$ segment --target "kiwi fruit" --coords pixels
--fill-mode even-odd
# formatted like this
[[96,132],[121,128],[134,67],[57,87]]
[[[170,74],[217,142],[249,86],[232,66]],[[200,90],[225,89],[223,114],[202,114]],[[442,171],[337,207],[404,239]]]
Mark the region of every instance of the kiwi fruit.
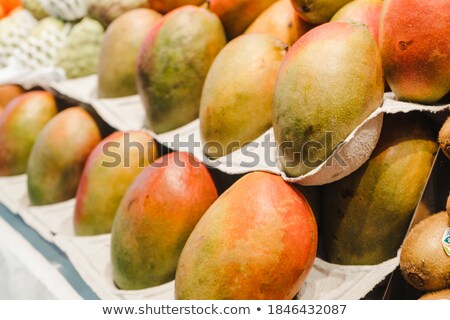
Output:
[[422,296],[419,300],[450,300],[450,289],[446,289],[444,290],[433,292],[428,293]]
[[438,141],[442,150],[446,156],[446,157],[450,159],[450,117],[448,117],[444,124],[439,132],[439,136]]
[[442,245],[442,237],[445,231],[449,226],[449,218],[447,212],[440,212],[425,219],[415,226],[413,228],[404,241],[400,258],[400,266],[403,276],[411,285],[420,290],[429,291],[435,291],[450,288],[450,257],[445,252]]

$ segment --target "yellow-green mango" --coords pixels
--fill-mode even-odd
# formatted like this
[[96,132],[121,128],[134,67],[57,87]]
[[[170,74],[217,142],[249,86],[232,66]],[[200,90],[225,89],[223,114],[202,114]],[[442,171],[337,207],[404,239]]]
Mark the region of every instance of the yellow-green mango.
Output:
[[144,131],[134,131],[132,132],[116,132],[110,135],[97,145],[88,158],[77,190],[74,223],[75,234],[79,236],[89,236],[107,233],[111,232],[113,221],[121,200],[129,186],[140,172],[158,157],[156,145],[152,137]]
[[299,39],[289,51],[284,60],[279,73],[275,91],[273,121],[274,132],[279,151],[279,160],[286,173],[290,176],[297,177],[308,173],[321,164],[331,155],[338,145],[346,139],[354,129],[382,104],[384,91],[382,64],[377,44],[367,27],[359,22],[337,21],[324,24],[313,29]]
[[268,33],[278,38],[290,46],[297,41],[301,36],[307,32],[309,27],[306,24],[299,16],[294,9],[290,1],[291,0],[279,0],[273,4],[258,16],[254,22],[249,26],[245,32],[246,34],[251,33]]
[[58,111],[54,97],[49,92],[41,91],[34,91],[24,94],[11,101],[3,111],[0,117],[0,176],[10,176],[22,174],[26,172],[27,163],[30,153],[39,134],[47,123]]
[[397,252],[401,245],[413,214],[424,188],[434,160],[434,156],[437,150],[436,134],[424,114],[402,114],[386,115],[379,143],[367,163],[349,176],[324,188],[324,209],[321,216],[324,222],[325,245],[329,260],[334,263],[346,265],[373,265],[378,264],[396,256]]
[[211,157],[219,157],[229,153],[256,139],[272,126],[272,103],[276,78],[281,63],[287,51],[287,45],[277,38],[268,34],[249,34],[240,36],[229,43],[220,53],[213,64],[206,79],[201,100],[200,121],[202,140],[210,145],[204,151]]
[[63,111],[53,118],[45,127],[40,134],[34,145],[30,155],[27,167],[28,183],[28,192],[30,200],[33,205],[46,205],[64,201],[73,198],[76,192],[83,168],[88,157],[91,152],[101,139],[100,132],[94,120],[89,113],[80,107],[73,107]]
[[98,93],[100,98],[112,98],[128,96],[137,94],[136,81],[136,66],[138,53],[146,37],[151,29],[162,16],[156,11],[149,9],[142,8],[129,11],[120,16],[111,23],[108,27],[102,42],[98,70]]
[[138,90],[146,110],[149,127],[156,133],[163,133],[180,127],[196,119],[199,113],[201,93],[206,76],[211,65],[220,50],[225,46],[226,40],[223,28],[218,17],[207,9],[189,5],[181,7],[170,12],[154,27],[142,46],[138,62],[137,82]]

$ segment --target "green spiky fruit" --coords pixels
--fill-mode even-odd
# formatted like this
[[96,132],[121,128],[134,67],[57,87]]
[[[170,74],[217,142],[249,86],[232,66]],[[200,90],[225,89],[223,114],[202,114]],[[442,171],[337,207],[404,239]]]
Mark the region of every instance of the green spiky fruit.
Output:
[[57,65],[65,70],[67,78],[77,78],[90,75],[96,73],[99,59],[100,48],[104,33],[104,28],[99,22],[86,16],[82,21],[74,26],[64,46],[61,50],[57,64]]

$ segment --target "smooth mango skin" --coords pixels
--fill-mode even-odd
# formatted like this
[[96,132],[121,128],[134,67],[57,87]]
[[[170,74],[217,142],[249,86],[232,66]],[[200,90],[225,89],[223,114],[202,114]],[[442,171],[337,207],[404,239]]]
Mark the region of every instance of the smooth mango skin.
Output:
[[102,42],[98,70],[98,92],[100,98],[112,98],[128,96],[137,94],[136,81],[136,66],[139,51],[146,37],[152,28],[162,17],[158,12],[148,9],[142,8],[129,11],[120,16],[111,23],[108,27]]
[[266,9],[278,0],[210,0],[209,2],[211,11],[217,14],[222,22],[226,32],[228,39],[232,39],[244,33],[251,23]]
[[116,212],[126,191],[138,174],[157,158],[157,147],[152,137],[144,131],[135,131],[131,132],[115,132],[103,140],[95,148],[90,155],[84,168],[77,191],[74,219],[74,226],[75,234],[79,236],[89,236],[110,233]]
[[100,142],[101,138],[100,132],[94,120],[89,113],[80,107],[72,107],[63,111],[53,118],[45,127],[39,135],[30,155],[27,168],[28,182],[28,192],[32,205],[47,205],[71,199],[75,196],[84,165],[89,155],[96,145]]
[[338,144],[345,140],[353,130],[377,108],[382,105],[384,88],[382,64],[377,44],[366,26],[360,22],[339,21],[327,23],[313,29],[299,39],[289,51],[282,64],[276,85],[274,102],[273,125],[281,164],[287,174],[294,177],[306,174],[324,162],[332,153]]
[[226,44],[226,40],[223,28],[217,16],[206,9],[193,6],[184,6],[167,14],[152,30],[141,49],[138,63],[137,82],[138,90],[147,113],[148,124],[155,133],[163,133],[180,127],[196,119],[199,113],[201,95],[204,82],[209,69],[215,58],[220,51]]
[[177,8],[186,5],[200,5],[206,1],[204,0],[149,0],[150,8],[151,8],[155,10],[164,14]]
[[220,157],[254,140],[271,127],[272,113],[272,103],[277,73],[287,50],[287,45],[277,38],[267,34],[251,34],[238,37],[229,43],[220,53],[214,62],[207,76],[203,90],[200,111],[200,121],[202,140],[206,143],[211,143],[211,147],[204,151],[211,157]]
[[176,299],[197,300],[208,300],[243,299],[247,300],[264,299],[269,300],[292,299],[301,287],[314,262],[317,246],[317,227],[313,213],[308,203],[301,193],[288,184],[279,176],[261,172],[253,172],[240,179],[217,200],[208,210],[197,225],[188,240],[181,255],[177,270],[175,285]]
[[297,12],[304,21],[314,24],[322,24],[328,22],[337,11],[352,0],[291,0],[292,4]]
[[21,95],[25,92],[22,87],[21,87],[17,85],[1,85],[0,88],[0,114],[1,114],[3,110],[8,104],[11,101],[15,98]]
[[347,265],[373,265],[378,264],[396,256],[405,235],[414,211],[417,205],[431,169],[437,148],[434,131],[423,114],[399,114],[385,116],[381,137],[379,142],[368,162],[359,169],[347,177],[335,183],[325,186],[323,196],[324,210],[321,216],[324,222],[325,245],[330,262]]
[[379,30],[380,22],[383,0],[354,0],[344,6],[332,17],[331,21],[344,20],[354,20],[359,21],[363,23],[367,26],[374,37],[377,43],[379,43]]
[[209,207],[217,198],[217,192],[213,181],[206,167],[189,154],[175,152],[160,158],[148,167],[135,179],[122,200],[116,215],[112,230],[111,249],[111,257],[114,281],[119,288],[127,290],[143,289],[163,284],[174,279],[176,268],[181,251],[194,227]]
[[16,98],[9,103],[2,113],[0,117],[0,176],[12,176],[25,173],[29,156],[33,146],[40,132],[51,118],[58,112],[54,97],[49,92],[43,91],[34,91],[24,94]]
[[258,16],[254,22],[249,26],[245,32],[245,34],[254,33],[268,33],[278,38],[286,44],[291,45],[297,41],[300,37],[308,31],[308,26],[301,20],[291,4],[290,0],[279,0],[273,4]]
[[448,38],[450,31],[450,21],[449,17],[450,7],[450,1],[445,0],[422,1],[418,0],[384,0],[380,29],[380,45],[385,75],[390,87],[400,100],[428,104],[435,103],[444,97],[450,90],[450,42]]

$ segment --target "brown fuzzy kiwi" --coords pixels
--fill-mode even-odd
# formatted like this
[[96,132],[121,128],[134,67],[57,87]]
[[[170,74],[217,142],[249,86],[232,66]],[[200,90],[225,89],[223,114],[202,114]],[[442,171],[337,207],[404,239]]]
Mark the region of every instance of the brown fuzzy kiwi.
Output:
[[441,129],[439,133],[439,136],[438,141],[442,150],[446,156],[446,157],[450,159],[450,117],[448,117]]
[[450,300],[450,289],[447,289],[438,291],[434,292],[431,292],[424,295],[418,300]]
[[435,291],[448,288],[450,287],[450,258],[445,252],[442,246],[441,240],[445,230],[449,227],[449,218],[446,212],[441,212],[431,216],[422,221],[413,228],[404,241],[400,258],[400,267],[403,275],[406,280],[417,289],[427,291]]

